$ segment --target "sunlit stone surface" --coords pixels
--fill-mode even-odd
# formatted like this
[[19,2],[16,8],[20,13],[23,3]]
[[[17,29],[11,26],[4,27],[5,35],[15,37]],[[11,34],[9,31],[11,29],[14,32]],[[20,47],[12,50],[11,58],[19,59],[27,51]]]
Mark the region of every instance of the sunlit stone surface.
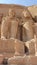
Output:
[[[8,64],[21,65],[37,65],[37,6],[33,6],[29,7],[31,6],[28,7],[19,5],[12,5],[0,4],[0,64],[3,64],[3,60],[5,64],[7,62]],[[5,61],[6,59],[6,62]]]

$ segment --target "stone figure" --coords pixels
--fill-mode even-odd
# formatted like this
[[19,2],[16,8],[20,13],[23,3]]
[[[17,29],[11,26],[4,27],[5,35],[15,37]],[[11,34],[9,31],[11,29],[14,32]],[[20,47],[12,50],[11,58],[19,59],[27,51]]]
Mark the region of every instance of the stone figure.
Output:
[[9,15],[5,17],[2,19],[1,32],[1,38],[3,39],[16,38],[18,26],[19,20],[18,22],[18,18],[16,18],[16,14],[14,10],[12,9],[9,10]]
[[3,18],[1,28],[1,38],[6,39],[10,39],[8,38],[12,39],[10,38],[16,38],[20,40],[25,42],[26,41],[30,40],[30,39],[34,38],[33,23],[33,21],[31,17],[29,12],[26,10],[23,11],[23,19],[21,16],[21,19],[18,15],[18,19],[14,10],[15,9],[10,9],[9,11],[9,15]]
[[24,20],[23,25],[23,37],[22,35],[23,41],[27,41],[34,38],[34,33],[33,26],[34,22],[31,17],[28,11],[24,10],[23,13],[24,18],[23,22]]

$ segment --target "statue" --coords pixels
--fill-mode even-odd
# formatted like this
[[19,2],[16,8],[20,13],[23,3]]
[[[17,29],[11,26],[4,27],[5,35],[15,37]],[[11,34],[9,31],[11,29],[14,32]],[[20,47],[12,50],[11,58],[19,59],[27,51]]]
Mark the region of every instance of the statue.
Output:
[[18,26],[19,21],[17,17],[16,19],[16,14],[13,9],[10,9],[9,11],[9,15],[5,17],[4,16],[2,20],[1,31],[1,38],[4,39],[8,39],[11,38],[9,39],[16,38]]
[[[12,39],[12,38],[17,38],[18,39],[25,42],[25,41],[27,41],[34,38],[34,31],[33,31],[33,21],[32,18],[31,18],[30,13],[26,10],[23,11],[23,18],[20,18],[20,17],[18,18],[16,15],[16,13],[15,13],[14,9],[11,9],[9,10],[9,15],[5,17],[3,17],[3,19],[2,19],[2,25],[1,25],[1,37],[2,39]],[[19,18],[20,18],[20,19]]]
[[[34,38],[34,34],[33,27],[34,22],[31,17],[29,12],[26,10],[24,10],[23,13],[24,18],[23,27],[23,37],[22,35],[23,41],[27,41],[33,39]],[[26,34],[25,35],[25,33],[26,33]]]

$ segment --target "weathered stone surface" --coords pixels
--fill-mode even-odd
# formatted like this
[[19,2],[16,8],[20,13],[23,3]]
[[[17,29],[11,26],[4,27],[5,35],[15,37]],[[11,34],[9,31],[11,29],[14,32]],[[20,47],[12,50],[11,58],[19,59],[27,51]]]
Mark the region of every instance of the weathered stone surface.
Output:
[[4,57],[3,54],[0,54],[0,63],[1,65]]
[[24,42],[20,41],[16,39],[15,42],[15,56],[22,55],[24,55],[25,48],[24,47]]
[[13,57],[9,60],[9,64],[15,64],[20,65],[18,64],[23,65],[37,65],[37,56],[24,56],[26,57],[22,56],[24,57]]
[[34,32],[36,36],[37,39],[37,23],[34,23]]
[[[15,64],[20,65],[18,64],[23,65],[31,65],[29,64],[33,65],[37,65],[37,56],[14,56],[16,57],[12,57],[8,58],[8,64]],[[4,58],[4,56],[2,55],[0,55],[0,64],[1,64]]]
[[5,59],[5,57],[9,58],[14,56],[14,53],[10,52],[5,52],[3,53],[2,53],[4,57]]
[[37,57],[37,21],[35,24],[34,22],[34,27],[35,39],[35,45],[36,43],[35,48],[35,54]]
[[33,38],[32,40],[28,41],[25,43],[28,49],[29,56],[30,55],[35,55],[35,40]]
[[6,40],[8,39],[4,40],[0,39],[0,53],[5,53],[6,52],[10,53],[10,52],[14,53],[15,52],[14,47],[14,40],[9,40],[11,39]]
[[37,65],[37,56],[34,56],[30,57],[30,64],[33,65]]
[[[24,46],[24,42],[22,42],[16,39],[6,39],[4,40],[0,39],[0,53],[4,53],[4,54],[8,53],[12,53],[12,55],[24,55],[24,49],[25,51]],[[17,53],[16,54],[16,52],[17,52]],[[17,54],[18,53],[20,54]]]
[[33,27],[32,22],[31,23],[29,19],[27,22],[26,20],[26,23],[22,26],[25,28],[26,36],[27,41],[33,39],[34,37]]
[[37,5],[32,5],[34,6],[29,6],[28,9],[30,12],[32,16],[32,17],[36,23],[37,21]]
[[[9,59],[9,64],[10,64],[13,63],[11,64],[22,65],[37,65],[37,23],[33,23],[36,22],[37,22],[37,9],[34,5],[34,8],[33,6],[28,8],[27,10],[27,7],[22,6],[18,5],[0,5],[0,38],[1,36],[0,41],[0,54],[3,54],[1,55],[0,56],[0,63],[1,63],[4,57],[8,57]],[[25,53],[26,49],[25,47],[27,47],[27,51],[28,51],[26,54]],[[3,15],[3,20],[2,17],[2,13]],[[26,55],[25,57],[24,55],[24,53]],[[34,11],[32,10],[35,9]],[[36,36],[36,40],[35,38]],[[10,59],[11,57],[11,61]],[[12,10],[9,10],[10,9]],[[2,38],[4,39],[1,39]]]
[[8,38],[6,39],[11,38],[16,38],[16,35],[18,27],[18,21],[16,17],[15,18],[15,13],[13,9],[12,8],[9,12],[9,16],[5,17],[2,21],[1,30],[1,38]]
[[27,58],[29,57],[20,56],[17,56],[9,58],[8,63],[11,64],[15,64],[20,65],[18,64],[23,65],[29,64],[28,63],[27,59],[28,60]]

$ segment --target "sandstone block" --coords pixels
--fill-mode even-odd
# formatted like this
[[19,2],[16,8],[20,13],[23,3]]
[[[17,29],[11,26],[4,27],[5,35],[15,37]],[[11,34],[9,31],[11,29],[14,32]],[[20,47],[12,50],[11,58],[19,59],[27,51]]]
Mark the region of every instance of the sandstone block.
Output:
[[8,63],[11,64],[22,65],[37,65],[37,56],[24,56],[26,57],[22,56],[24,57],[18,56],[20,57],[16,56],[18,57],[13,57],[9,58]]
[[11,64],[22,65],[24,65],[25,64],[24,57],[20,56],[17,56],[9,58],[8,63]]
[[[16,39],[6,39],[4,40],[4,39],[0,39],[0,52],[5,54],[5,53],[12,53],[12,55],[14,54],[14,55],[24,55],[24,51],[25,49],[24,49],[24,42],[22,42]],[[15,53],[15,54],[14,54]]]
[[24,55],[24,42],[20,41],[16,39],[15,42],[15,55]]
[[34,56],[30,57],[30,64],[33,65],[37,65],[37,56]]
[[0,39],[0,52],[3,53],[7,52],[10,53],[10,52],[12,53],[16,52],[14,50],[14,40],[6,39],[7,40]]
[[33,38],[32,40],[25,43],[28,49],[29,54],[31,55],[35,55],[35,42]]
[[29,63],[30,59],[30,56],[17,56],[9,58],[8,63],[11,64],[22,65],[30,65],[30,61]]

